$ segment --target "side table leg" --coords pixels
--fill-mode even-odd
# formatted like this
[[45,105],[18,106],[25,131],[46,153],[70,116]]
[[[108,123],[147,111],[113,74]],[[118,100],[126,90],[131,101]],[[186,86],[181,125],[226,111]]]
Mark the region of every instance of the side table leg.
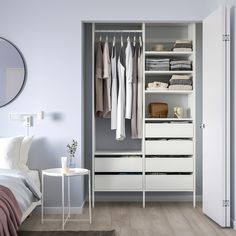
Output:
[[90,225],[92,220],[91,217],[91,181],[90,177],[91,179],[90,174],[90,170],[88,176],[89,177],[88,182],[89,187],[88,185],[89,190],[88,188],[89,192],[89,215]]
[[70,204],[71,206],[70,201],[70,178],[68,175],[67,179],[68,177],[68,217],[70,218],[71,211]]
[[62,228],[64,231],[64,175],[62,175]]
[[41,204],[41,222],[43,225],[44,217],[43,213],[44,215],[44,208],[43,210],[44,206],[44,198],[43,200],[44,194],[44,175],[42,172],[42,189]]

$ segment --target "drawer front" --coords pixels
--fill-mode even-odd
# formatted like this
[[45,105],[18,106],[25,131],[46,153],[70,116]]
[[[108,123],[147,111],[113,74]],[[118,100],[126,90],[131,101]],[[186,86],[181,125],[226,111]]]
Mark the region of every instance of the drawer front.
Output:
[[186,124],[181,123],[177,123],[173,124],[169,123],[156,123],[158,124],[147,123],[145,126],[145,132],[146,130],[145,136],[148,138],[189,138],[193,137],[193,124],[189,123],[184,123]]
[[149,191],[180,191],[193,190],[194,185],[193,182],[193,175],[146,175],[146,190]]
[[95,175],[95,190],[98,191],[142,191],[142,175]]
[[149,140],[145,142],[145,151],[147,155],[193,155],[193,141],[189,140]]
[[95,158],[95,172],[142,172],[142,158],[131,158],[133,157],[127,158],[112,158],[108,157],[106,158]]
[[193,158],[184,158],[178,157],[180,158],[145,158],[146,162],[146,172],[193,172]]

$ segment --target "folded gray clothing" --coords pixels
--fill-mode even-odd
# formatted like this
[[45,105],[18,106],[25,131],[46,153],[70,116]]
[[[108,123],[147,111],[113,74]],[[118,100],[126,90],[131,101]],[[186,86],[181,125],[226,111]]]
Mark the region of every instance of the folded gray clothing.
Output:
[[184,68],[191,69],[191,65],[182,64],[179,64],[175,65],[171,65],[171,69],[175,69]]
[[191,61],[187,60],[173,60],[169,63],[172,65],[181,64],[185,64],[190,65],[193,63]]
[[169,64],[164,64],[160,65],[145,65],[148,67],[160,67],[158,68],[165,67],[169,67]]
[[174,46],[174,48],[192,48],[192,44],[180,43],[176,43]]
[[178,52],[183,52],[181,51],[186,52],[192,52],[193,51],[192,48],[173,48],[173,51]]
[[146,62],[147,65],[159,65],[168,64],[168,65],[171,63],[167,62]]
[[152,59],[148,58],[147,57],[146,62],[168,62],[171,60],[168,58],[164,59],[166,58],[158,59]]
[[192,85],[192,79],[177,79],[171,80],[171,78],[169,82],[171,86],[172,85]]
[[162,68],[158,67],[146,67],[146,70],[156,70],[160,71],[165,70],[170,70],[170,69],[169,65],[168,67],[160,67]]
[[183,68],[171,68],[172,71],[190,71],[193,69],[189,68],[181,67]]

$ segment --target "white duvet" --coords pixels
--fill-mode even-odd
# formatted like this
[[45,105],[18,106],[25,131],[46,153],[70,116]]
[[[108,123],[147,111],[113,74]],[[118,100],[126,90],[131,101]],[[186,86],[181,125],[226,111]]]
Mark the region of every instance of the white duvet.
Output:
[[39,179],[37,176],[38,173],[31,174],[35,171],[28,171],[32,173],[30,174],[24,171],[18,170],[9,170],[1,169],[0,172],[0,185],[2,185],[10,189],[14,195],[19,205],[23,215],[29,207],[32,203],[32,202],[37,201],[41,199],[41,193],[39,187]]

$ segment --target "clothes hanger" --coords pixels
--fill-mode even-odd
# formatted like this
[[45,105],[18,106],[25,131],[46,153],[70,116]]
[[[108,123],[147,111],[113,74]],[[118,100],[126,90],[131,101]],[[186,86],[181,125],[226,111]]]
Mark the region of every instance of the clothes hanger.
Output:
[[139,37],[139,41],[141,48],[142,46],[142,39],[140,35]]

